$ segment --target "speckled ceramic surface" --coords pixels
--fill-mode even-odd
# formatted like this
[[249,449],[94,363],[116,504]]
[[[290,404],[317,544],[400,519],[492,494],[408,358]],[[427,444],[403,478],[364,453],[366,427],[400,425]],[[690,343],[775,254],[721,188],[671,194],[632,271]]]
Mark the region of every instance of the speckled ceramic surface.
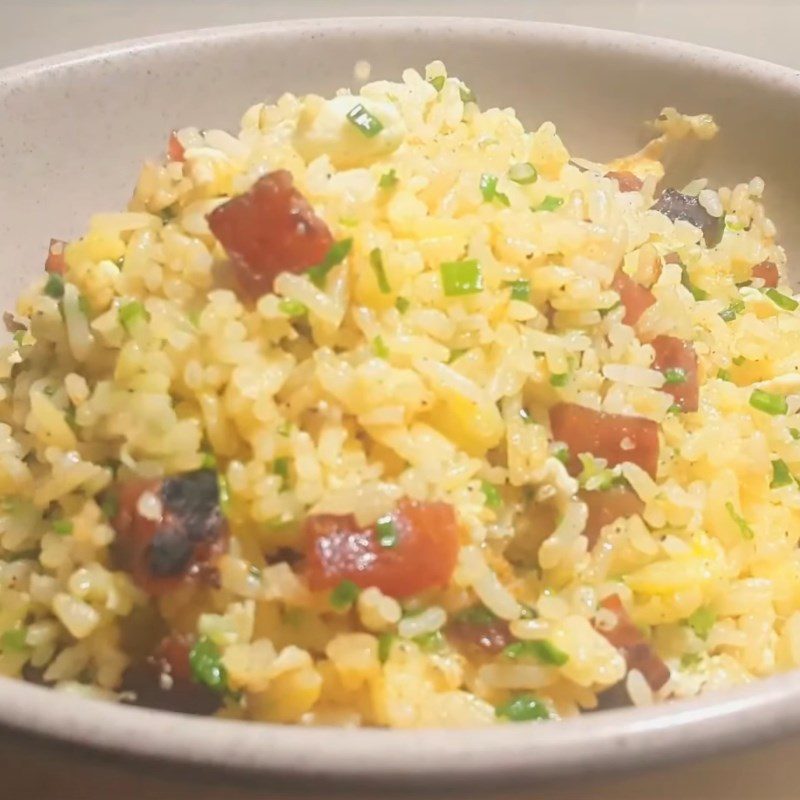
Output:
[[[403,67],[441,58],[474,88],[483,104],[514,105],[526,125],[553,118],[572,152],[601,159],[637,148],[642,122],[667,105],[715,114],[724,129],[719,139],[672,169],[731,183],[758,174],[767,179],[767,203],[790,255],[800,252],[800,163],[795,156],[796,131],[800,130],[800,74],[785,68],[688,45],[602,31],[510,21],[386,18],[277,24],[202,31],[128,43],[38,62],[0,73],[0,294],[6,307],[20,286],[41,270],[49,236],[66,237],[80,231],[89,213],[122,206],[143,158],[160,154],[168,129],[186,125],[233,126],[245,106],[286,90],[328,92],[354,82],[351,69],[358,58],[372,62],[374,77],[396,77]],[[506,727],[476,731],[395,731],[283,728],[187,717],[101,704],[0,678],[0,723],[97,748],[283,779],[297,787],[355,785],[363,796],[439,788],[525,788],[564,775],[637,768],[657,762],[691,757],[800,730],[800,672],[703,699],[649,709],[608,712],[557,724]]]

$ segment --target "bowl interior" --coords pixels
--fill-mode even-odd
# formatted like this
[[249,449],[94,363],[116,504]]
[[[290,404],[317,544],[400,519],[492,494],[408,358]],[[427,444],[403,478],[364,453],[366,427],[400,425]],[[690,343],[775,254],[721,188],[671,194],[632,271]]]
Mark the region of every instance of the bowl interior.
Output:
[[[691,150],[680,165],[683,173],[731,184],[758,175],[766,179],[768,208],[791,255],[800,249],[795,132],[800,129],[800,78],[783,68],[677,43],[578,28],[486,20],[394,20],[385,18],[241,27],[162,37],[45,61],[0,73],[0,298],[7,309],[20,288],[41,271],[49,239],[78,235],[92,212],[121,208],[129,194],[142,160],[161,157],[169,130],[187,125],[234,128],[246,106],[286,91],[328,93],[343,85],[355,85],[352,68],[358,58],[371,62],[373,78],[397,78],[403,69],[440,58],[472,87],[483,105],[513,105],[526,126],[554,120],[572,154],[601,160],[636,150],[642,142],[642,123],[670,104],[688,113],[711,112],[723,128],[716,142]],[[77,701],[0,679],[0,721],[90,743],[175,758],[257,771],[336,775],[406,776],[428,781],[460,765],[462,778],[481,774],[486,781],[501,762],[507,776],[543,776],[576,769],[626,768],[651,760],[744,740],[798,724],[800,704],[783,702],[800,694],[800,681],[793,677],[770,681],[724,700],[593,717],[543,732],[540,727],[465,734],[274,730],[94,705],[84,716]],[[735,731],[726,721],[734,713],[741,715]]]

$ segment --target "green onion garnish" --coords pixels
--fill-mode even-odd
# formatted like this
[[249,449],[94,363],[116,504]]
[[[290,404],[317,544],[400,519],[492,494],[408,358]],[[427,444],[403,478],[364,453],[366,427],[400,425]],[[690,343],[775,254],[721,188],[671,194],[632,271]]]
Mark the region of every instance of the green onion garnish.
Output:
[[698,666],[702,659],[702,655],[699,653],[686,653],[681,656],[680,663],[681,668],[685,670],[690,670]]
[[389,358],[389,349],[381,335],[377,335],[372,342],[372,348],[375,355],[380,358],[385,359]]
[[732,382],[732,377],[730,371],[726,369],[719,369],[717,376],[718,379],[729,382]]
[[740,366],[745,363],[746,360],[745,357],[740,355],[732,358],[732,363],[737,366]]
[[770,484],[770,488],[777,488],[792,484],[794,480],[790,472],[787,464],[781,459],[772,461],[773,476]]
[[531,184],[537,181],[538,177],[538,173],[535,167],[529,161],[512,165],[508,171],[508,178],[512,181],[518,184],[523,185]]
[[222,653],[216,643],[206,636],[201,636],[191,649],[189,655],[189,664],[194,681],[208,687],[217,692],[223,693],[228,689],[227,672],[222,660]]
[[308,308],[301,302],[293,299],[281,299],[278,304],[278,310],[290,317],[299,317],[304,315],[308,312]]
[[736,316],[745,310],[745,304],[743,300],[739,299],[730,304],[729,306],[719,313],[719,315],[724,321],[729,322],[733,320]]
[[696,301],[700,301],[707,300],[709,296],[707,292],[693,284],[689,276],[688,271],[685,265],[681,264],[682,270],[682,274],[681,283],[692,295]]
[[60,535],[70,535],[73,531],[74,526],[72,520],[61,519],[53,521],[52,526],[54,532]]
[[380,663],[386,663],[391,655],[391,650],[396,638],[394,634],[386,632],[381,634],[378,638],[378,656]]
[[552,456],[563,463],[563,464],[567,464],[570,460],[570,453],[569,449],[566,445],[562,443],[555,447],[552,452]]
[[277,430],[277,433],[282,436],[287,437],[291,433],[292,425],[290,421],[283,421]]
[[463,103],[476,102],[476,96],[472,90],[467,86],[462,84],[460,88],[460,97]]
[[438,75],[430,78],[429,77],[427,82],[433,86],[437,92],[441,92],[446,80],[446,76],[442,75]]
[[547,720],[551,717],[545,705],[534,695],[525,693],[518,695],[504,704],[496,707],[495,712],[497,717],[505,718],[513,722],[519,722]]
[[481,269],[476,259],[440,263],[440,269],[444,294],[448,296],[458,296],[474,294],[482,292],[484,287]]
[[64,294],[64,282],[62,276],[56,273],[49,273],[44,289],[44,294],[52,298],[57,300],[62,298]]
[[117,496],[114,494],[107,494],[104,498],[101,504],[101,509],[103,513],[108,520],[112,520],[117,514],[119,506],[119,502]]
[[715,612],[706,606],[701,606],[692,613],[685,621],[700,639],[706,640],[709,634],[711,629],[716,622],[717,616]]
[[128,333],[131,333],[135,325],[140,322],[147,322],[150,318],[149,314],[141,302],[137,301],[132,301],[123,305],[119,308],[118,315],[119,321]]
[[396,174],[396,170],[392,167],[388,172],[383,174],[379,179],[379,187],[382,189],[389,189],[394,187],[399,181],[399,179]]
[[752,529],[744,518],[736,512],[732,502],[726,502],[725,507],[728,513],[739,528],[742,537],[747,540],[752,540],[754,537],[754,533]]
[[481,489],[485,498],[485,505],[491,509],[497,509],[501,507],[502,503],[502,497],[497,487],[484,480],[481,483]]
[[530,281],[526,279],[519,279],[511,281],[507,281],[503,283],[503,286],[511,289],[511,299],[527,302],[530,302]]
[[23,341],[26,331],[19,330],[15,332],[12,338],[19,348],[22,346]]
[[415,637],[413,640],[418,645],[423,652],[430,653],[434,653],[439,652],[445,648],[446,642],[442,633],[438,630]]
[[772,415],[779,415],[788,413],[788,405],[785,397],[758,389],[754,389],[750,397],[749,402],[752,407],[765,413]]
[[329,272],[346,258],[350,251],[352,246],[352,239],[348,238],[334,243],[321,263],[308,269],[307,274],[314,284],[319,288],[324,288],[325,281]]
[[466,353],[469,350],[466,348],[454,348],[450,350],[450,354],[447,363],[451,364]]
[[480,190],[485,202],[491,202],[495,200],[499,201],[502,205],[509,206],[510,204],[509,198],[503,193],[497,191],[497,187],[498,177],[488,173],[482,173],[480,180]]
[[489,625],[497,620],[497,616],[485,606],[481,605],[475,605],[464,609],[456,613],[454,616],[455,621],[471,625],[480,626]]
[[800,440],[800,429],[794,428],[789,428],[789,432],[793,440]]
[[396,546],[398,542],[398,531],[392,516],[389,514],[377,519],[376,526],[377,541],[381,547],[392,548]]
[[395,302],[395,306],[400,314],[405,314],[411,305],[409,300],[406,297],[398,296]]
[[677,404],[672,404],[667,408],[667,413],[672,414],[678,414],[682,413],[683,409],[681,405]]
[[549,380],[551,386],[560,388],[566,386],[569,380],[569,373],[563,373],[559,374],[551,374]]
[[561,666],[567,663],[570,656],[545,639],[533,641],[515,642],[503,648],[502,655],[510,659],[523,659],[532,658],[546,664]]
[[768,297],[779,307],[784,310],[793,311],[797,309],[800,304],[791,297],[780,292],[774,288],[767,288],[764,293]]
[[0,637],[0,649],[6,652],[21,652],[25,650],[26,644],[27,629],[23,627],[6,630]]
[[353,582],[349,580],[343,580],[330,592],[329,601],[332,607],[338,610],[346,610],[353,604],[360,594],[360,588]]
[[217,465],[217,461],[215,455],[211,452],[206,452],[202,453],[201,468],[204,469],[216,469]]
[[227,478],[223,473],[218,473],[217,479],[218,485],[218,493],[220,509],[223,515],[227,517],[230,514],[231,504],[230,490]]
[[686,382],[686,371],[681,368],[668,368],[663,371],[665,385],[668,385],[680,384]]
[[374,248],[370,253],[370,263],[375,274],[378,286],[380,291],[385,294],[391,293],[391,287],[388,281],[386,274],[381,251],[379,248]]
[[289,482],[289,475],[290,459],[287,457],[279,457],[274,460],[273,465],[273,473],[280,476],[282,482],[281,485],[281,492],[287,489]]
[[384,128],[383,123],[363,106],[360,102],[348,112],[347,118],[355,127],[359,129],[364,136],[368,138],[372,138],[379,134]]
[[536,212],[543,211],[551,212],[562,206],[564,202],[563,198],[550,195],[547,195],[539,205],[530,209]]

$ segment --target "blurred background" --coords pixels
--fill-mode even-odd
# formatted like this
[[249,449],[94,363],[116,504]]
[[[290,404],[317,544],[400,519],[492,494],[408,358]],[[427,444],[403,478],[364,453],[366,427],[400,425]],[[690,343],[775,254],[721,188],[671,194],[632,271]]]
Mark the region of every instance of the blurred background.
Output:
[[0,67],[46,55],[105,42],[184,29],[276,19],[354,15],[419,15],[488,16],[527,19],[618,29],[678,39],[730,50],[800,68],[800,49],[796,44],[796,32],[800,26],[800,2],[794,0],[604,0],[440,0],[434,4],[431,0],[0,0]]

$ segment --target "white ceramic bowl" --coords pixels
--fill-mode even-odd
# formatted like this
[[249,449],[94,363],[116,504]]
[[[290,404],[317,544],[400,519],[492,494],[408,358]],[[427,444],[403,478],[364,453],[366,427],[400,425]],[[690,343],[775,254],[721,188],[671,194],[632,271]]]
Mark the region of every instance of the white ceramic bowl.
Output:
[[[41,270],[49,238],[78,234],[90,213],[123,205],[142,159],[161,153],[168,130],[190,124],[233,127],[246,106],[284,91],[326,93],[353,82],[352,69],[357,58],[373,64],[373,77],[397,77],[403,68],[439,58],[474,88],[482,104],[513,105],[527,125],[552,118],[572,151],[599,160],[635,149],[642,122],[669,104],[691,113],[711,111],[724,132],[714,144],[699,150],[690,172],[728,183],[760,175],[768,181],[767,203],[791,254],[800,244],[796,135],[800,127],[800,74],[773,65],[693,46],[620,33],[511,21],[383,18],[293,22],[202,31],[126,43],[32,63],[0,72],[0,289],[6,308],[19,288]],[[413,731],[303,729],[201,719],[93,702],[0,678],[0,724],[96,748],[243,773],[302,786],[356,786],[363,795],[451,788],[466,790],[530,788],[539,781],[607,770],[621,771],[713,752],[800,730],[800,672],[701,699],[646,709],[604,712],[561,723],[507,726],[477,731]]]

